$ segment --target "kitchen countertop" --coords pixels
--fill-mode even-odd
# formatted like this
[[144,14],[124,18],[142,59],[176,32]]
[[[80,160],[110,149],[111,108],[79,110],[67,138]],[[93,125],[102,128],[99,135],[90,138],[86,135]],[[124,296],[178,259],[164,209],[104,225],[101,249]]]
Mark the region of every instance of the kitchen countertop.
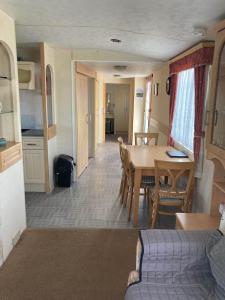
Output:
[[25,137],[43,137],[44,135],[44,133],[42,129],[30,129],[24,130],[23,128],[22,132],[22,136]]

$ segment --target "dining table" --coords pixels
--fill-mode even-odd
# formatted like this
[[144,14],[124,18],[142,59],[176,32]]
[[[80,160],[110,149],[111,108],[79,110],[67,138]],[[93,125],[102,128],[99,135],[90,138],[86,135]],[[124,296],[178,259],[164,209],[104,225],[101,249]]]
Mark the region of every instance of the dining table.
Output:
[[154,161],[159,160],[175,162],[189,162],[192,160],[189,158],[173,158],[168,155],[166,151],[177,150],[172,147],[168,146],[159,146],[139,145],[141,146],[133,145],[127,145],[128,152],[129,150],[130,161],[134,169],[134,181],[133,216],[133,225],[138,227],[138,219],[139,201],[139,197],[141,184],[142,176],[155,176],[155,166]]

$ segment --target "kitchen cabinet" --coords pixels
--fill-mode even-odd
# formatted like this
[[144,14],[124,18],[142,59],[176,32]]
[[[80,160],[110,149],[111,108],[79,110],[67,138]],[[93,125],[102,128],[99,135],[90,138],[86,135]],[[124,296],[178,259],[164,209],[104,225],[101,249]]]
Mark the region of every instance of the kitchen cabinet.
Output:
[[25,137],[27,138],[23,138],[23,152],[24,170],[25,190],[28,191],[37,191],[44,192],[45,190],[45,173],[44,150],[44,145],[43,138],[31,137]]

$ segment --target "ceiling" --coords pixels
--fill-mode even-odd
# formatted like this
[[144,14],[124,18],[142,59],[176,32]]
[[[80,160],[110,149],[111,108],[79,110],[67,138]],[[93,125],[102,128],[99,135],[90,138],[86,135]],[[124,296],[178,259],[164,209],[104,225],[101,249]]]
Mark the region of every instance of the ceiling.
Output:
[[[118,62],[100,62],[96,61],[94,62],[89,61],[91,62],[81,62],[85,65],[101,73],[110,77],[112,77],[116,74],[119,74],[121,78],[128,78],[145,76],[145,77],[149,75],[152,71],[153,70],[157,68],[160,63],[156,63],[150,62],[151,63],[143,62],[122,62],[124,63]],[[124,70],[117,70],[113,67],[118,65],[121,66],[126,66],[128,67]]]
[[[143,56],[150,59],[155,59],[160,61],[169,59],[202,39],[193,35],[193,26],[202,26],[208,28],[208,33],[205,39],[213,39],[212,29],[215,23],[225,17],[225,0],[219,0],[120,0],[37,0],[33,1],[27,0],[0,0],[0,8],[16,20],[16,27],[17,41],[20,43],[28,43],[44,41],[52,45],[59,47],[85,49],[97,49],[115,51]],[[120,44],[111,43],[110,38],[117,38],[122,40]]]

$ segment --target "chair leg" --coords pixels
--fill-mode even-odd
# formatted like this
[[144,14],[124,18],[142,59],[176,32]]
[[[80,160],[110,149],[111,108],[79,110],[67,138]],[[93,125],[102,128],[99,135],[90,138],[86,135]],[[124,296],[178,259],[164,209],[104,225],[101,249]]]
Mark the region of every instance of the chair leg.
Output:
[[133,196],[133,187],[131,187],[131,190],[129,195],[128,210],[128,221],[130,221],[132,208]]
[[123,204],[125,195],[125,191],[127,186],[127,181],[126,176],[124,179],[122,191],[121,196],[121,206]]
[[129,192],[129,187],[127,182],[126,184],[124,194],[123,202],[123,206],[126,207],[127,203],[128,196]]
[[157,217],[158,213],[158,205],[159,207],[158,203],[158,199],[155,199],[153,205],[152,214],[152,218],[151,229],[154,229],[155,227]]
[[121,179],[120,187],[119,191],[119,195],[122,195],[124,183],[125,178],[124,171],[123,171]]

